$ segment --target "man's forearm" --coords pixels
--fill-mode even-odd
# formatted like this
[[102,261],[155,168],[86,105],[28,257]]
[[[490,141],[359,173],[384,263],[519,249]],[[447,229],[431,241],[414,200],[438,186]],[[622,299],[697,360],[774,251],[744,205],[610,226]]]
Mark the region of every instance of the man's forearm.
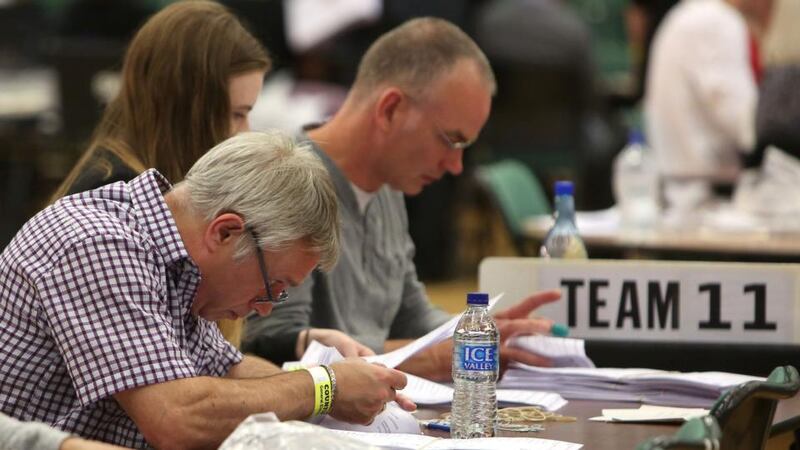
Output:
[[273,412],[282,420],[304,419],[311,415],[313,407],[313,381],[306,371],[283,373],[264,379],[232,379],[201,377],[181,379],[134,389],[114,395],[116,399],[133,419],[149,443],[158,448],[217,448],[242,420],[254,413]]
[[278,374],[284,372],[277,366],[269,361],[254,355],[245,355],[241,362],[235,365],[231,368],[226,376],[228,378],[235,379],[262,378]]
[[[451,358],[452,346],[449,340],[433,346],[413,356],[402,363],[397,368],[398,370],[432,380],[437,381],[451,380]],[[411,340],[387,340],[384,346],[384,350],[388,352],[411,342]]]

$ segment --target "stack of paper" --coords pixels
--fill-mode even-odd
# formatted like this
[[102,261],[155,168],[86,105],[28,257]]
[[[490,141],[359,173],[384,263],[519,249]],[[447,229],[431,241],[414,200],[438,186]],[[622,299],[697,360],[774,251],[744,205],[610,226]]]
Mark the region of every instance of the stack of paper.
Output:
[[514,337],[509,340],[509,346],[522,348],[530,352],[544,356],[550,359],[554,367],[595,367],[594,363],[588,358],[585,352],[584,340],[580,339],[565,338],[541,335],[531,335]]
[[671,372],[649,369],[583,368],[542,368],[517,364],[506,372],[498,387],[505,388],[528,389],[557,392],[567,399],[582,399],[616,401],[628,401],[662,405],[707,408],[726,390],[738,384],[753,380],[763,381],[763,378],[720,372],[699,372],[687,373]]
[[513,437],[502,437],[467,439],[443,439],[430,436],[419,435],[366,433],[351,431],[334,431],[368,444],[385,449],[400,450],[445,450],[452,449],[469,450],[473,449],[490,450],[494,449],[511,450],[577,450],[581,448],[581,444],[546,439]]
[[[398,392],[404,394],[417,404],[424,405],[449,405],[452,401],[454,388],[406,373],[408,381],[406,388]],[[538,406],[549,411],[556,411],[568,403],[565,399],[556,393],[531,390],[503,389],[496,389],[497,403],[504,404],[517,404]]]

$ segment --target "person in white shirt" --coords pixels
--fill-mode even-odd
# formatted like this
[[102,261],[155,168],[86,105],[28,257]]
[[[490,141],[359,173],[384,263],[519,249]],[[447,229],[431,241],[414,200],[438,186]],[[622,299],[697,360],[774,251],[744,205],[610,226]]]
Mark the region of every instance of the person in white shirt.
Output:
[[644,109],[648,139],[657,159],[667,207],[682,210],[691,210],[712,198],[714,184],[733,184],[741,169],[741,155],[750,152],[754,146],[754,120],[757,101],[757,87],[753,61],[754,38],[768,25],[772,0],[682,0],[667,15],[655,36],[646,86]]

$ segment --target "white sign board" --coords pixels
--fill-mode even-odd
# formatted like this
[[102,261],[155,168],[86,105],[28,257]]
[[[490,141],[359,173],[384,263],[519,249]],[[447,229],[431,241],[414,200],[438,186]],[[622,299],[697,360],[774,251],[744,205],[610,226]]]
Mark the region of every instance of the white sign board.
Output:
[[502,292],[506,294],[499,308],[505,307],[538,290],[557,288],[562,291],[562,299],[539,309],[537,313],[568,325],[573,337],[618,340],[765,343],[800,343],[800,292],[798,286],[799,264],[693,262],[622,260],[553,260],[534,258],[488,258],[482,262],[479,273],[480,289],[493,295]]

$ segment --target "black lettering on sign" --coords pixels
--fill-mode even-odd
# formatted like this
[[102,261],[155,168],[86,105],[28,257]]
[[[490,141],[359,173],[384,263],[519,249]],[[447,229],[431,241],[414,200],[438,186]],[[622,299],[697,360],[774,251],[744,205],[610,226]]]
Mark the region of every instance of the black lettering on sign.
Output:
[[576,313],[577,315],[577,289],[583,286],[584,281],[582,280],[561,279],[561,286],[567,288],[568,312],[568,326],[573,327],[577,326]]
[[699,327],[701,329],[731,329],[731,322],[723,322],[721,319],[721,288],[719,283],[708,283],[699,286],[699,292],[709,292],[709,321],[700,322]]
[[609,282],[606,280],[589,280],[589,327],[594,328],[609,328],[609,322],[599,320],[598,315],[599,310],[606,305],[606,299],[598,297],[600,288],[608,287]]
[[666,291],[662,294],[660,287],[659,282],[655,281],[648,282],[648,329],[653,329],[655,326],[655,314],[658,313],[658,328],[662,329],[666,328],[667,318],[671,312],[671,329],[679,329],[679,300],[680,294],[679,283],[676,281],[667,282]]
[[631,280],[627,280],[622,283],[621,289],[620,300],[616,324],[616,328],[622,328],[626,318],[631,318],[633,328],[637,329],[641,328],[641,322],[638,295],[636,282]]
[[751,322],[747,322],[743,325],[745,330],[776,330],[777,327],[776,322],[766,322],[766,284],[750,284],[744,286],[743,293],[748,293],[752,292],[754,295],[754,320]]

